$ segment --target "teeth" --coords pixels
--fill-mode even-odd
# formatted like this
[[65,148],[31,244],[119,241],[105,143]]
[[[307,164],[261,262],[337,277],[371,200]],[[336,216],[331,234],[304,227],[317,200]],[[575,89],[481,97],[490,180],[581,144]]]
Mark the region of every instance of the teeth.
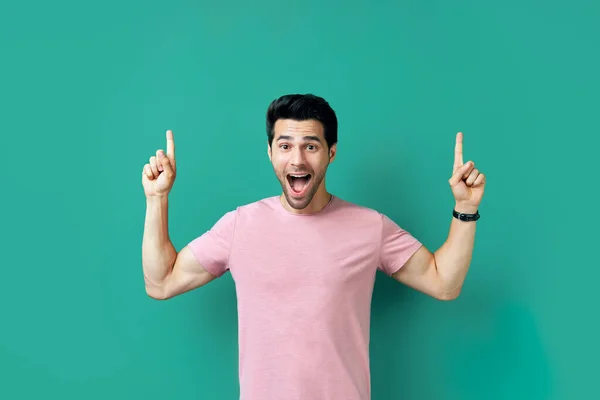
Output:
[[307,177],[308,175],[309,174],[303,175],[298,175],[290,174],[290,176],[298,178]]

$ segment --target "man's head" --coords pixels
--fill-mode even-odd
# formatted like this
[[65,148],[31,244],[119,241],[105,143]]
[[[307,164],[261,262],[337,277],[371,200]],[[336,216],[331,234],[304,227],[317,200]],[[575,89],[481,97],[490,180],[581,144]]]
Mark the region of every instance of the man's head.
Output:
[[327,195],[324,178],[330,162],[334,161],[337,144],[337,134],[338,124],[335,112],[323,98],[312,95],[291,94],[283,96],[273,101],[268,108],[266,118],[269,157],[288,204],[297,211],[303,210],[310,213],[313,207],[307,208],[313,202],[314,207],[320,208]]

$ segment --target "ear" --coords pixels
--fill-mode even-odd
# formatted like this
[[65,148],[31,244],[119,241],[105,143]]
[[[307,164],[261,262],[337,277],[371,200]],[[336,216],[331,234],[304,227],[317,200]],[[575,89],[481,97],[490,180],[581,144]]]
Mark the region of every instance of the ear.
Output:
[[267,149],[269,160],[272,161],[272,150],[270,145],[267,141],[267,147],[268,147]]
[[329,154],[330,162],[333,162],[336,156],[337,150],[337,143],[335,144],[333,144],[329,150]]

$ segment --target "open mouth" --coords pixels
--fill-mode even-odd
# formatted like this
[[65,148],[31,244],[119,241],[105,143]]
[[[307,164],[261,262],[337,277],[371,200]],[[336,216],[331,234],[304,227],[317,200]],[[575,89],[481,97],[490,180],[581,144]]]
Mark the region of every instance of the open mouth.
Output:
[[289,184],[291,190],[294,195],[302,196],[307,188],[312,177],[310,174],[287,174],[287,180]]

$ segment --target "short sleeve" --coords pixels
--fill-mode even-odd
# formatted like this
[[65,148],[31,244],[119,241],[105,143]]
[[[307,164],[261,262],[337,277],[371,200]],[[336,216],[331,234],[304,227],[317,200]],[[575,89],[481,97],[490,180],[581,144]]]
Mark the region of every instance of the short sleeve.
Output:
[[236,211],[230,211],[224,215],[216,222],[212,228],[200,236],[191,241],[188,246],[194,255],[197,261],[210,273],[218,277],[224,274],[229,268],[229,257],[231,250],[234,235],[236,218]]
[[405,230],[400,227],[388,217],[381,213],[381,220],[382,224],[379,260],[380,260],[378,268],[389,276],[398,271],[408,260],[422,245],[422,243]]

